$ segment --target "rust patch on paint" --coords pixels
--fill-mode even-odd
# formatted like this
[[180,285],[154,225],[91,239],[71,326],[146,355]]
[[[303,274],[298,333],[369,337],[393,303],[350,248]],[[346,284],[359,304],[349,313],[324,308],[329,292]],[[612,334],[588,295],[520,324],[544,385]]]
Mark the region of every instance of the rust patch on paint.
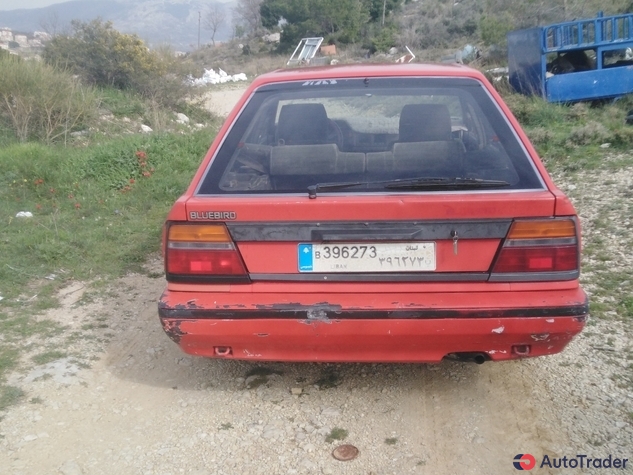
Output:
[[163,329],[169,338],[176,343],[180,343],[181,337],[187,334],[181,330],[180,326],[182,322],[181,320],[162,320]]

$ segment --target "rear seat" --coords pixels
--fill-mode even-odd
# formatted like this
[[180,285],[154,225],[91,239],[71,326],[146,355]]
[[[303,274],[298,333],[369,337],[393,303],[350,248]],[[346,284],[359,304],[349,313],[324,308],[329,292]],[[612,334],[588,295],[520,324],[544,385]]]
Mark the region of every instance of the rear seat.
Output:
[[321,145],[286,145],[273,147],[271,151],[270,174],[275,176],[288,175],[316,175],[339,174],[359,174],[364,173],[366,168],[365,163],[365,153],[339,152],[337,144],[323,144]]
[[365,153],[341,152],[335,143],[327,143],[328,139],[327,135],[329,122],[324,106],[320,104],[305,103],[307,104],[288,104],[283,106],[280,112],[277,129],[276,146],[272,147],[270,159],[270,174],[274,176],[305,175],[354,174],[361,174],[365,172]]
[[414,172],[418,175],[439,176],[458,176],[462,171],[463,145],[451,137],[451,121],[447,106],[443,104],[408,104],[403,107],[399,123],[399,138],[390,151],[362,153],[350,152],[341,152],[335,143],[327,143],[328,118],[323,104],[290,104],[282,106],[277,129],[277,145],[272,147],[270,157],[270,176],[355,174],[393,172]]
[[447,106],[443,104],[408,104],[403,107],[400,117],[399,128],[399,140],[394,143],[391,151],[366,153],[366,171],[372,173],[379,173],[388,171],[413,172],[420,175],[432,175],[453,176],[460,173],[462,166],[463,147],[461,143],[451,138],[451,121]]

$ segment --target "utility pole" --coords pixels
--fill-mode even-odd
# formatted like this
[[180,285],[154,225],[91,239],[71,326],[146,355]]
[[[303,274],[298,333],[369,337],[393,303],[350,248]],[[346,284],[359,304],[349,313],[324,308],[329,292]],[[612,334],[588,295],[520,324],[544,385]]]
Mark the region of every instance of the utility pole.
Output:
[[198,35],[197,48],[200,49],[200,33],[201,17],[201,13],[199,10],[198,29]]
[[387,0],[384,0],[383,3],[382,20],[381,26],[384,27],[385,21],[386,3]]

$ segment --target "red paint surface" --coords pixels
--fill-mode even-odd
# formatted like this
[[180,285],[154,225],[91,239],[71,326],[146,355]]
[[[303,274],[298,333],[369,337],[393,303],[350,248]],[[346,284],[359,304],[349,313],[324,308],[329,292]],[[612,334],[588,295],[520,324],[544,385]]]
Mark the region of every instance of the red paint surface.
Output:
[[[296,320],[211,320],[183,321],[179,328],[185,334],[180,341],[180,346],[185,353],[208,357],[214,357],[214,346],[232,347],[232,354],[224,358],[282,361],[429,362],[438,362],[449,353],[460,352],[484,352],[494,361],[518,358],[510,352],[512,345],[526,344],[531,346],[530,356],[540,356],[560,352],[583,327],[582,323],[571,317],[555,318],[536,318],[407,320],[354,320],[322,322],[318,321],[309,322]],[[535,341],[530,335],[549,335],[544,340]]]

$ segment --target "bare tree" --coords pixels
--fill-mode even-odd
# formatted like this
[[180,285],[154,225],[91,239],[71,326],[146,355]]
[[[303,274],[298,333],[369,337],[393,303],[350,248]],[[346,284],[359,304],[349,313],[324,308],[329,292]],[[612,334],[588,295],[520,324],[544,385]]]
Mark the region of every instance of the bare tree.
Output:
[[217,3],[216,3],[205,13],[204,22],[205,28],[211,31],[211,41],[215,47],[215,36],[218,30],[221,29],[227,16],[223,6]]
[[63,34],[64,27],[59,17],[57,10],[52,10],[54,11],[49,11],[45,18],[42,18],[39,23],[40,28],[51,37],[54,37],[60,34]]
[[261,28],[261,20],[260,7],[263,0],[237,0],[237,4],[233,11],[234,22],[239,25],[240,24],[244,26],[247,34],[254,34]]

